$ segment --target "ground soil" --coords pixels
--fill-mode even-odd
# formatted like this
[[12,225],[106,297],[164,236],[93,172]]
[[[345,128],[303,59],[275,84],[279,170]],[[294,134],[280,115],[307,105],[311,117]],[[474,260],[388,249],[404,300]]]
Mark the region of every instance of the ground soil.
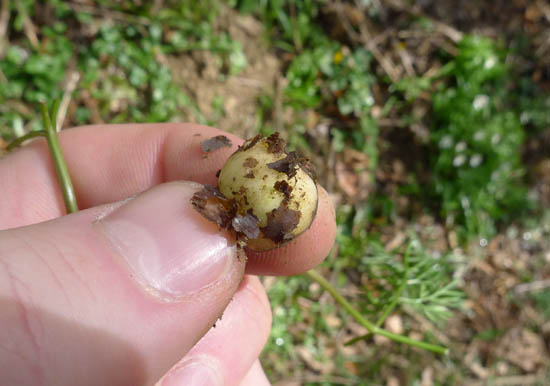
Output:
[[263,28],[260,22],[251,16],[240,15],[233,11],[226,9],[216,21],[218,29],[229,33],[232,38],[240,43],[247,58],[248,64],[242,72],[235,76],[224,77],[223,64],[218,54],[207,51],[195,51],[188,55],[175,56],[167,58],[175,79],[195,100],[201,112],[208,118],[212,117],[214,113],[213,103],[217,98],[222,100],[225,114],[215,121],[218,127],[246,138],[251,136],[257,132],[256,110],[259,96],[264,94],[273,95],[277,80],[280,75],[280,63],[275,54],[268,49],[266,42]]

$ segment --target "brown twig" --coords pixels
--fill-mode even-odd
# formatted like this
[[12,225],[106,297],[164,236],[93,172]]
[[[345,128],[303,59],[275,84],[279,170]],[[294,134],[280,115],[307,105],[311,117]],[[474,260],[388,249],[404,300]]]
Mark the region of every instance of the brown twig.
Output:
[[78,84],[80,77],[80,73],[76,70],[73,69],[68,71],[65,84],[63,96],[60,104],[56,122],[56,130],[60,131],[64,122],[71,99],[72,95],[76,88]]
[[0,57],[2,57],[3,51],[3,46],[7,38],[7,30],[9,22],[10,15],[9,8],[9,0],[2,0],[0,4]]
[[21,115],[31,115],[34,111],[25,104],[18,100],[14,99],[11,100],[6,100],[3,104],[4,106],[9,107],[9,108],[14,110]]
[[413,61],[406,47],[398,47],[397,52],[408,76],[416,76],[416,74],[413,65]]
[[[384,70],[391,80],[394,83],[398,82],[400,77],[400,73],[399,71],[393,62],[388,56],[383,54],[378,48],[377,46],[373,45],[370,50],[374,57],[379,63],[383,70]],[[369,41],[369,34],[365,34],[363,40],[365,41]]]
[[277,131],[281,131],[283,128],[283,92],[285,85],[285,79],[280,75],[275,81],[275,95],[274,102],[273,115],[274,129]]
[[434,21],[432,20],[435,26],[436,30],[437,31],[448,38],[455,43],[458,43],[461,39],[462,41],[463,33],[459,31],[448,25],[438,21]]
[[541,280],[528,283],[526,283],[520,284],[514,287],[514,292],[517,294],[523,294],[529,292],[537,291],[542,290],[548,288],[550,288],[550,279],[545,279],[547,280]]
[[398,11],[407,13],[415,17],[421,17],[430,21],[434,26],[436,31],[447,37],[455,43],[459,42],[463,36],[462,32],[444,23],[435,20],[429,17],[416,6],[412,6],[404,4],[401,0],[386,0],[385,3],[390,7]]
[[[496,386],[511,386],[520,385],[525,386],[539,384],[543,384],[545,380],[545,376],[542,372],[538,374],[532,374],[520,375],[506,376],[492,379],[490,384]],[[464,383],[473,386],[483,386],[487,385],[487,381],[478,381],[471,380]]]
[[364,45],[364,48],[371,52],[382,68],[394,83],[399,80],[399,71],[390,58],[382,53],[378,48],[378,45],[390,35],[390,30],[384,33],[374,37],[372,37],[365,24],[359,24],[359,33],[353,28],[348,16],[345,12],[342,3],[338,3],[333,5],[334,10],[336,11],[342,23],[344,30],[350,39]]
[[327,375],[323,375],[305,374],[300,377],[291,378],[285,381],[291,382],[296,382],[299,384],[316,383],[320,383],[327,382],[331,384],[350,385],[356,385],[359,379],[352,379],[345,377],[333,376]]
[[19,1],[15,2],[17,10],[21,17],[23,21],[23,27],[25,34],[31,45],[33,49],[37,49],[40,43],[36,33],[36,28],[29,17],[24,7],[23,2]]
[[152,23],[151,19],[144,17],[137,16],[113,10],[107,8],[103,8],[91,6],[83,2],[75,1],[74,0],[69,2],[70,7],[75,11],[90,14],[94,16],[98,16],[110,19],[128,24],[139,24],[143,26],[148,26]]

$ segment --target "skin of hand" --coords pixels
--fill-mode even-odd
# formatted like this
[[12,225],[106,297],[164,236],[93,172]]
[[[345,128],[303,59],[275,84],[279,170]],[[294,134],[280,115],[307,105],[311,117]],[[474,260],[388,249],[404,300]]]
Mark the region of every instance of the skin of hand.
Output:
[[[326,193],[320,188],[318,213],[310,229],[293,241],[275,250],[239,257],[231,236],[222,232],[192,209],[189,199],[201,184],[216,185],[215,173],[243,140],[213,128],[189,124],[130,124],[89,126],[61,131],[59,140],[74,184],[80,212],[66,216],[62,196],[45,141],[38,139],[0,159],[0,372],[4,384],[31,385],[149,385],[269,385],[257,358],[269,334],[271,314],[267,297],[256,275],[294,275],[313,268],[328,254],[335,236],[334,211]],[[199,142],[217,135],[226,135],[233,143],[232,148],[222,148],[204,156]]]

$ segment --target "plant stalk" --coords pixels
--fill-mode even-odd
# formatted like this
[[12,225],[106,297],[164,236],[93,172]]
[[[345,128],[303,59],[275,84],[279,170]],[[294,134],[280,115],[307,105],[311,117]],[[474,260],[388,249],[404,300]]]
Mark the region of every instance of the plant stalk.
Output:
[[438,354],[447,355],[449,351],[448,348],[412,339],[403,335],[395,334],[381,328],[371,322],[365,318],[320,274],[314,270],[311,270],[305,273],[311,279],[320,284],[323,289],[330,293],[337,302],[360,324],[366,328],[371,334],[377,334],[398,342],[430,351]]
[[33,138],[41,136],[46,136],[46,134],[45,130],[40,130],[38,131],[31,131],[28,133],[22,136],[15,139],[11,142],[9,144],[6,148],[7,151],[10,151],[16,148],[26,141]]
[[59,105],[58,100],[54,105],[51,117],[48,113],[46,105],[42,105],[42,115],[44,123],[46,140],[53,160],[60,185],[67,213],[74,213],[78,211],[78,207],[71,178],[61,150],[57,134],[56,128],[53,123],[57,121],[57,110]]

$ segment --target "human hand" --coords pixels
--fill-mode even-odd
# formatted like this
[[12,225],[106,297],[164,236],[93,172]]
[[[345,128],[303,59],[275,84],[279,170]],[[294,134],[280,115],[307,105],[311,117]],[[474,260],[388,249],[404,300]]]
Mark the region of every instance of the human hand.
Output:
[[[335,231],[334,213],[326,194],[321,188],[318,213],[310,229],[291,243],[272,251],[249,254],[248,263],[236,257],[236,250],[229,237],[191,208],[189,199],[198,188],[195,182],[216,185],[215,173],[242,140],[212,128],[188,124],[86,126],[64,131],[60,134],[60,143],[72,177],[81,212],[64,217],[64,205],[54,168],[44,141],[40,140],[0,159],[0,296],[0,372],[4,384],[77,384],[133,385],[154,383],[170,370],[162,385],[263,385],[268,383],[257,359],[269,333],[271,315],[266,295],[256,275],[292,275],[311,269],[326,256],[333,242]],[[222,148],[203,158],[199,142],[222,133],[233,141],[233,149]]]

